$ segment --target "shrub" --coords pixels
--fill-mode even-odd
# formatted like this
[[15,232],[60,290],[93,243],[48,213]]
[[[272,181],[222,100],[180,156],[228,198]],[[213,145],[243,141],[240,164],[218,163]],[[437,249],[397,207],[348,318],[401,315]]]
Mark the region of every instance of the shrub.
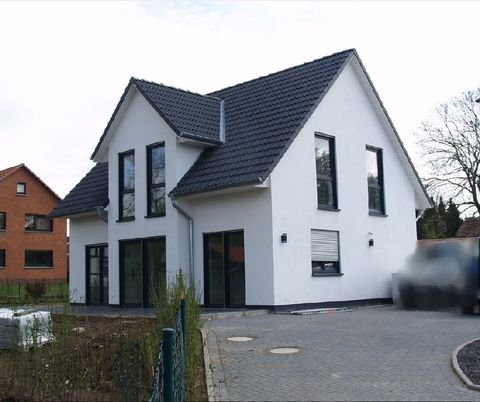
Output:
[[32,299],[34,303],[40,300],[46,293],[47,289],[47,285],[45,280],[38,280],[40,281],[35,281],[27,282],[25,285],[25,289],[26,295]]

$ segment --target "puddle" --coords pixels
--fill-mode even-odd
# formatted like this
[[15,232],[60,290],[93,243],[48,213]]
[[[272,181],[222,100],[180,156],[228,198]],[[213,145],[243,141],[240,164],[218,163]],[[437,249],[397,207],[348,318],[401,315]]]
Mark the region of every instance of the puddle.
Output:
[[296,347],[278,347],[270,349],[270,352],[274,354],[292,354],[297,353],[301,351],[301,349]]
[[235,342],[243,342],[252,341],[253,339],[253,337],[241,336],[234,336],[232,337],[228,337],[227,340]]

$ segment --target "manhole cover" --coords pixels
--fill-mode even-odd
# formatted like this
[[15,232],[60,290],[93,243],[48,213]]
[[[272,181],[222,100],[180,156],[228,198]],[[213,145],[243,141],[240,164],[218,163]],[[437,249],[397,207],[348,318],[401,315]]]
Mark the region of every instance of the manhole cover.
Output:
[[270,349],[270,352],[276,354],[291,354],[300,352],[300,349],[295,347],[278,347]]
[[237,342],[245,342],[253,340],[253,338],[252,337],[240,336],[234,336],[232,337],[228,337],[227,340]]

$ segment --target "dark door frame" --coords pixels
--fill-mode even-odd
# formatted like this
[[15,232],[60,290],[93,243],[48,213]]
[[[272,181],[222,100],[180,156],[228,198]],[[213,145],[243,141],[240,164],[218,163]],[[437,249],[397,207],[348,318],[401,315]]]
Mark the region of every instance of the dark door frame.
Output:
[[[109,300],[104,300],[104,283],[103,285],[104,277],[103,271],[104,249],[108,247],[108,243],[101,243],[99,244],[85,245],[86,267],[86,273],[85,277],[86,281],[85,286],[85,301],[87,305],[104,305],[109,304]],[[91,303],[90,296],[91,298],[90,281],[90,248],[100,248],[99,257],[100,262],[99,275],[100,282],[99,285],[99,292],[100,290],[99,299],[104,302],[96,303]],[[108,262],[107,265],[107,277],[109,276],[108,273]]]
[[[242,233],[243,239],[244,240],[244,229],[236,229],[227,231],[203,233],[204,263],[204,307],[231,308],[237,308],[245,307],[246,304],[240,305],[230,305],[230,280],[229,257],[228,249],[229,251],[230,239],[228,234],[237,233]],[[217,235],[222,234],[223,251],[224,291],[224,305],[214,305],[209,303],[210,297],[210,289],[209,266],[208,237],[212,235]],[[245,269],[244,271],[244,278],[245,276]],[[244,263],[245,265],[245,258]]]

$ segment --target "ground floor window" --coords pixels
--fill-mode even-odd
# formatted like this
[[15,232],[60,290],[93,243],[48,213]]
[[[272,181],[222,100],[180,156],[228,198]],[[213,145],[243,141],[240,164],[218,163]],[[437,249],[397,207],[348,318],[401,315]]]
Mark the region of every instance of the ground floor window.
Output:
[[5,249],[0,249],[0,267],[2,267],[2,268],[6,266],[6,253]]
[[165,237],[150,238],[120,241],[120,270],[121,292],[121,305],[144,306],[152,306],[159,293],[164,291],[166,286],[166,244]]
[[336,274],[340,274],[339,245],[339,231],[322,230],[312,229],[311,232],[311,249],[312,271],[312,276],[318,276]]
[[87,263],[86,270],[86,279],[87,283],[86,292],[86,303],[90,305],[97,305],[108,304],[108,245],[105,244],[101,245],[86,246],[86,259]]
[[227,232],[210,233],[204,235],[204,255],[205,307],[240,307],[245,306],[245,274],[244,231]]
[[25,268],[53,268],[53,250],[25,250]]

